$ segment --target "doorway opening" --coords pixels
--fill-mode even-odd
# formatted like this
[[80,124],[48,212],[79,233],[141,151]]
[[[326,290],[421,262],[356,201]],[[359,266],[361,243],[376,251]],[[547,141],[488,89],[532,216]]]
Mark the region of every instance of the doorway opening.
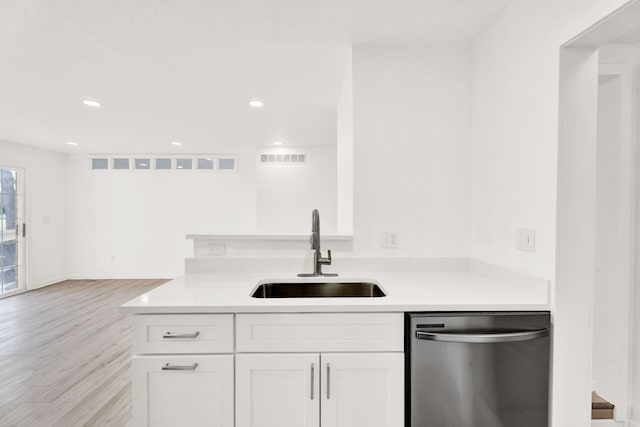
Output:
[[640,229],[637,223],[638,190],[636,113],[638,100],[634,85],[638,68],[637,51],[627,58],[612,54],[612,49],[619,52],[621,44],[631,44],[631,40],[639,36],[640,1],[633,1],[565,44],[561,49],[557,221],[556,285],[555,298],[556,321],[554,377],[561,379],[555,383],[556,396],[573,393],[571,397],[562,399],[562,426],[570,418],[578,425],[588,425],[588,399],[593,397],[591,408],[604,403],[609,420],[604,424],[597,422],[593,425],[622,426],[640,422],[638,409],[640,404],[633,389],[639,389],[638,368],[631,363],[640,353],[639,325],[638,251],[635,247]]
[[608,45],[599,48],[598,97],[596,167],[594,270],[594,289],[592,323],[592,388],[594,395],[592,402],[592,419],[615,419],[625,422],[627,413],[630,370],[632,308],[630,302],[633,292],[634,216],[635,195],[636,143],[635,95],[636,48],[619,45]]

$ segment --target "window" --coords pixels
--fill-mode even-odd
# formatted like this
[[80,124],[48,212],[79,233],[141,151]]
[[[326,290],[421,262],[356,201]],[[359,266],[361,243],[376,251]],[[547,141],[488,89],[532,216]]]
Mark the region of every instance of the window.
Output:
[[218,169],[223,170],[235,170],[236,168],[236,159],[234,158],[218,158]]
[[162,170],[168,170],[172,168],[172,159],[168,158],[156,158],[155,161],[155,169]]
[[121,170],[125,169],[129,169],[129,158],[114,158],[113,161],[113,169],[117,169]]
[[137,158],[134,160],[135,168],[136,169],[150,169],[151,165],[151,160],[148,158]]
[[178,158],[176,162],[176,169],[192,169],[192,159],[190,158]]
[[92,169],[96,170],[99,169],[108,169],[108,159],[106,158],[93,158],[92,161]]
[[208,170],[214,169],[214,162],[212,158],[201,158],[197,159],[197,169],[210,169]]

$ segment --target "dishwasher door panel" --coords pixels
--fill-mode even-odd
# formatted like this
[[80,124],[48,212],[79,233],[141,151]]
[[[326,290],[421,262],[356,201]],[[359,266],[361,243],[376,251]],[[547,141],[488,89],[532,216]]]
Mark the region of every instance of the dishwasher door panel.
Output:
[[[413,315],[411,319],[410,356],[410,399],[411,427],[546,427],[548,423],[549,360],[548,315],[466,315],[440,316]],[[443,338],[460,336],[462,341],[483,337],[491,343],[473,342],[449,342],[415,338],[418,331],[432,332],[436,335],[443,334]],[[516,341],[499,342],[491,337],[502,336],[505,340],[512,336],[519,337],[518,333],[523,336]]]

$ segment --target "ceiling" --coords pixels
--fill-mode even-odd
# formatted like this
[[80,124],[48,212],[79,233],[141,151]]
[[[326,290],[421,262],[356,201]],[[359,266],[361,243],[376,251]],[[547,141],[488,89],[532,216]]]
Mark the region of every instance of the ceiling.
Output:
[[[279,138],[289,145],[335,144],[335,110],[352,44],[466,44],[507,6],[510,0],[176,0],[2,0],[0,8],[0,138],[62,152],[115,153],[228,152],[239,146],[266,145]],[[97,108],[85,107],[81,101],[87,98],[99,100],[104,106]],[[264,99],[265,107],[259,110],[248,107],[249,99]],[[182,147],[171,147],[170,141],[182,141]],[[67,146],[66,141],[79,143],[76,147]]]

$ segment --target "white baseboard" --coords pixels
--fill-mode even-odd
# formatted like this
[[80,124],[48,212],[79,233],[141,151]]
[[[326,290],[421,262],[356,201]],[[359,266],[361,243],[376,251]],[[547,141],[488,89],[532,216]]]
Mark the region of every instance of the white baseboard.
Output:
[[66,276],[62,276],[57,278],[40,282],[29,286],[27,290],[33,290],[47,286],[58,283],[69,279]]
[[640,427],[636,424],[628,422],[618,421],[613,420],[609,419],[604,419],[606,420],[592,420],[591,425],[591,427]]
[[169,280],[175,277],[160,277],[156,274],[151,274],[149,275],[137,275],[115,276],[102,276],[86,275],[68,276],[65,280],[116,280],[137,279],[146,279],[150,280],[163,279]]

